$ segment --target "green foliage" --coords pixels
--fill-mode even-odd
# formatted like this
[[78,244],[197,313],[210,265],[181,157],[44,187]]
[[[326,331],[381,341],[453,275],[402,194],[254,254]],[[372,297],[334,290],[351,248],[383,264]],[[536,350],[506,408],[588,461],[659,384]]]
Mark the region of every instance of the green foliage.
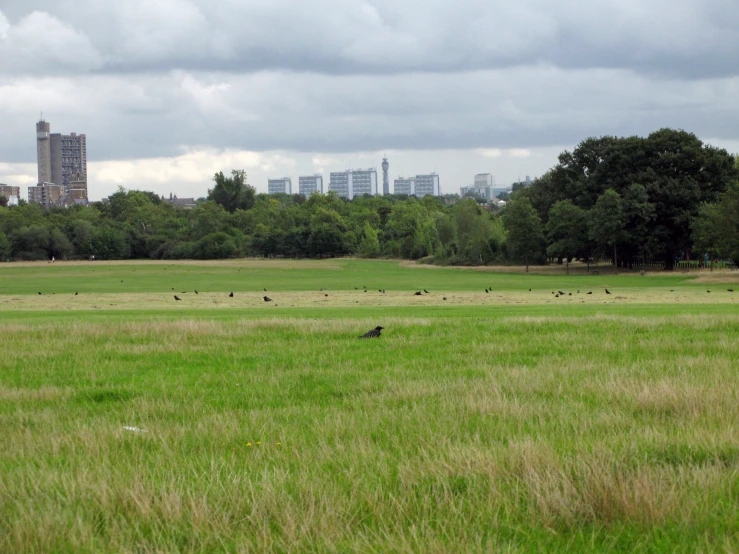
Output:
[[214,188],[209,190],[207,199],[214,201],[230,213],[234,212],[238,209],[249,209],[254,205],[255,193],[254,189],[246,183],[246,173],[242,170],[232,170],[231,177],[227,177],[221,172],[216,173],[213,179],[215,183]]
[[704,204],[701,208],[699,216],[694,222],[693,231],[696,252],[700,254],[707,253],[713,258],[730,259],[739,265],[739,182],[733,182],[725,193],[721,194],[715,203]]
[[0,231],[0,262],[3,262],[11,258],[12,253],[12,246],[10,242],[5,233]]
[[372,226],[369,221],[365,221],[363,232],[363,237],[359,249],[360,256],[366,258],[374,258],[380,255],[380,245],[377,231]]
[[541,219],[532,205],[528,197],[524,196],[515,196],[507,205],[503,219],[507,234],[507,245],[513,257],[518,260],[525,262],[527,273],[531,262],[539,259],[544,253],[545,242]]

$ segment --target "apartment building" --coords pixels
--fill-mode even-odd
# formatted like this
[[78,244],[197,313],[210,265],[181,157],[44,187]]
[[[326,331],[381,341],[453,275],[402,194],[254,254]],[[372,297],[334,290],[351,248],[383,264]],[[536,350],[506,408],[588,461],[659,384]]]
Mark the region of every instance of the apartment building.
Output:
[[299,176],[299,194],[303,195],[307,197],[314,193],[323,194],[323,177],[320,173],[312,176]]
[[291,194],[292,192],[291,180],[288,176],[280,179],[268,179],[268,193],[271,194],[281,194],[279,193]]

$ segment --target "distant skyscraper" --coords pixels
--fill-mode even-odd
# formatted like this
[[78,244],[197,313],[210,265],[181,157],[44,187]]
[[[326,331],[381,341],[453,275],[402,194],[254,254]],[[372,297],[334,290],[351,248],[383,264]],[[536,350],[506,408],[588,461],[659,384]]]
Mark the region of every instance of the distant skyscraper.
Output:
[[377,195],[377,173],[375,169],[369,169],[367,170],[348,170],[344,172],[334,172],[330,173],[329,191],[334,191],[340,196],[350,199],[366,194]]
[[268,194],[276,194],[281,193],[290,194],[292,193],[291,180],[288,176],[280,179],[268,179]]
[[50,124],[43,120],[36,123],[37,141],[38,184],[52,183],[68,188],[73,178],[77,180],[83,180],[87,189],[87,172],[86,135],[73,133],[69,135],[63,135],[59,133],[50,134]]
[[37,154],[38,176],[38,184],[42,184],[48,182],[52,182],[51,171],[51,152],[50,129],[50,124],[42,119],[36,124],[37,136]]
[[385,156],[382,163],[383,179],[383,195],[390,195],[388,169],[389,171],[389,162]]
[[311,176],[299,176],[299,194],[303,195],[307,197],[314,193],[323,194],[323,176],[319,174]]

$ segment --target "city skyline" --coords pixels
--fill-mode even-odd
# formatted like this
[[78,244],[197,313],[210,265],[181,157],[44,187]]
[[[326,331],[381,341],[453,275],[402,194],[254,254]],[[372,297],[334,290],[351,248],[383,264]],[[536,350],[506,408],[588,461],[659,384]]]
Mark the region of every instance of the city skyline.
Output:
[[[292,0],[210,3],[203,0],[157,0],[102,4],[93,0],[6,0],[0,8],[0,121],[0,181],[24,188],[37,182],[36,153],[27,131],[41,109],[57,129],[82,129],[90,138],[88,176],[93,200],[109,194],[119,186],[192,196],[206,195],[214,172],[244,169],[259,192],[265,192],[269,176],[323,174],[349,167],[379,167],[385,154],[391,162],[390,177],[435,171],[444,176],[444,191],[469,185],[469,174],[489,172],[502,184],[542,174],[557,163],[557,155],[591,136],[644,136],[662,127],[686,129],[713,146],[739,152],[739,112],[735,100],[739,77],[735,60],[739,39],[737,16],[722,0],[639,0],[575,0],[555,11],[540,0],[464,0],[458,4],[425,3],[420,0],[320,0],[316,6]],[[279,43],[272,40],[274,28],[281,30]]]

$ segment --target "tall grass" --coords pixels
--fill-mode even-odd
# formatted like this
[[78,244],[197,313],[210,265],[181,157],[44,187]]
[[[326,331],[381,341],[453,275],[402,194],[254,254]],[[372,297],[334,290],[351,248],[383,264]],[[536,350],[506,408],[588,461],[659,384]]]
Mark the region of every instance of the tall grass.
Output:
[[[525,307],[510,313],[466,306],[464,318],[427,309],[385,308],[382,312],[307,310],[268,316],[187,312],[165,317],[128,313],[108,319],[74,315],[0,321],[3,350],[0,366],[0,552],[57,552],[438,551],[733,551],[738,549],[739,381],[736,370],[739,311],[733,305],[712,313],[662,306],[658,315],[569,311],[550,316]],[[380,340],[357,341],[356,336],[380,323],[386,328]]]

